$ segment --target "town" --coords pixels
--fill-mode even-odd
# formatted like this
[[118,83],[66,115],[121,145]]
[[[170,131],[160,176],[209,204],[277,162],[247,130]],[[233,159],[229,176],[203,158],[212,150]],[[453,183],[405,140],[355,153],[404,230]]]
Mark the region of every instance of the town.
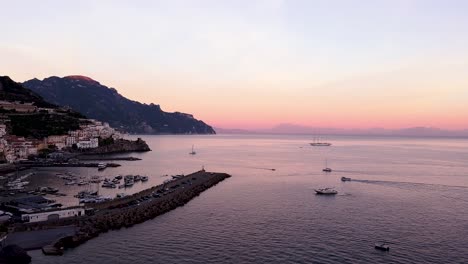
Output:
[[[82,150],[95,148],[99,147],[99,140],[105,140],[111,138],[114,140],[122,139],[124,135],[108,125],[108,123],[102,122],[92,119],[82,119],[86,124],[80,125],[79,129],[68,131],[68,134],[60,135],[51,135],[42,139],[26,138],[8,133],[8,124],[10,120],[8,116],[3,113],[0,116],[0,155],[3,154],[0,158],[5,163],[15,163],[26,160],[38,155],[43,150],[62,150],[66,149],[71,150]],[[4,111],[16,111],[15,115],[27,115],[32,113],[43,112],[59,114],[58,110],[66,110],[68,109],[42,108],[37,107],[32,103],[28,103],[0,101],[0,109]]]

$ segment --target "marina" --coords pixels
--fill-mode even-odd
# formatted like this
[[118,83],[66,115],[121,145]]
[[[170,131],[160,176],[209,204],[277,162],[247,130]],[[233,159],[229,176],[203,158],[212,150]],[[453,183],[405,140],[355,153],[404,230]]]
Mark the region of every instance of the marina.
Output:
[[[72,224],[77,226],[80,231],[64,244],[58,242],[43,247],[44,254],[52,254],[52,252],[63,252],[63,248],[74,247],[98,235],[103,232],[124,227],[129,227],[133,225],[155,217],[173,209],[186,203],[198,195],[205,190],[215,185],[219,182],[231,176],[227,174],[199,171],[178,179],[174,179],[169,182],[162,185],[156,186],[130,196],[120,193],[113,199],[103,198],[97,202],[95,197],[92,202],[86,202],[84,207],[69,208],[65,208],[55,211],[47,211],[36,213],[23,214],[21,218],[27,222],[16,227],[19,232],[31,224],[40,225],[35,228],[45,229],[59,226]],[[83,192],[77,195],[77,197],[84,200],[97,195],[96,193]],[[41,219],[50,220],[52,216],[55,217],[54,224],[49,221],[42,222]],[[86,218],[87,222],[80,221],[81,218]],[[102,223],[109,223],[103,227]]]

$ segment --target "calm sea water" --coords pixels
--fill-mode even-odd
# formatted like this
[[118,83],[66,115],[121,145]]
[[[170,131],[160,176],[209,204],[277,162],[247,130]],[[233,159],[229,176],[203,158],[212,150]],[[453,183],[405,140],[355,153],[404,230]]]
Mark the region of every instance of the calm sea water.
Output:
[[[147,183],[138,185],[126,192],[135,192],[168,179],[162,175],[185,174],[201,169],[231,173],[232,177],[203,193],[183,207],[134,227],[106,233],[59,257],[46,257],[39,251],[30,252],[34,263],[208,263],[468,263],[468,139],[436,139],[349,137],[330,137],[333,147],[310,147],[311,137],[302,136],[238,135],[218,135],[214,136],[144,136],[154,151],[135,155],[144,160],[133,162],[120,162],[123,167],[105,170],[101,175],[112,176],[118,174],[146,174],[152,179]],[[44,170],[33,180],[35,184],[56,185],[68,192],[76,192],[76,187],[64,187],[51,170]],[[340,193],[334,197],[315,196],[314,188],[335,187]],[[373,247],[374,243],[381,240],[392,241],[390,252],[377,251]],[[82,175],[93,175],[99,173],[92,169],[77,169]],[[321,172],[326,160],[334,171],[329,174]],[[109,196],[123,190],[99,190]],[[341,176],[352,177],[352,182],[340,182]],[[197,152],[195,156],[188,155],[193,144]],[[67,195],[66,202],[73,203],[74,199]]]

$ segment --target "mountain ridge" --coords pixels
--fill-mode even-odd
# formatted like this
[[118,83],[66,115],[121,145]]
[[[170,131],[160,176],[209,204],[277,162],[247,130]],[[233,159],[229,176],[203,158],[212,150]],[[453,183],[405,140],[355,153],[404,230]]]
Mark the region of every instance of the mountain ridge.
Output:
[[420,137],[468,137],[468,129],[453,130],[449,130],[433,127],[416,126],[398,129],[375,128],[363,129],[346,129],[326,127],[314,127],[287,123],[283,123],[268,129],[254,129],[250,130],[218,128],[216,130],[223,134],[285,134],[308,135],[339,135],[350,136],[354,135],[371,136],[397,136]]
[[122,95],[114,88],[108,87],[89,77],[80,75],[70,75],[62,78],[55,76],[48,77],[42,80],[36,79],[32,79],[23,83],[24,86],[39,94],[48,101],[61,106],[66,106],[89,117],[108,123],[112,126],[130,133],[147,134],[216,134],[215,130],[210,126],[200,120],[195,119],[193,115],[179,112],[164,112],[158,104],[145,104],[127,98]]

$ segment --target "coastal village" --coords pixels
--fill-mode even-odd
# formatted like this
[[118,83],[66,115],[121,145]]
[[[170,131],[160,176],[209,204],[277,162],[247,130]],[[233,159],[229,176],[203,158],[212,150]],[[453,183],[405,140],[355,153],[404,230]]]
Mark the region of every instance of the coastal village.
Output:
[[[85,119],[88,123],[80,126],[80,129],[71,131],[64,135],[51,135],[42,139],[29,139],[14,135],[8,133],[7,126],[10,121],[6,114],[0,114],[0,153],[3,153],[4,159],[7,163],[14,163],[26,160],[31,157],[37,155],[41,150],[48,149],[60,150],[67,149],[90,149],[99,147],[99,140],[111,138],[115,140],[123,138],[123,134],[110,127],[108,123],[102,122],[92,119]],[[49,113],[56,113],[57,109],[49,108],[38,108],[32,103],[28,103],[0,101],[0,109],[11,111],[15,111],[19,114],[25,114],[35,112],[46,111]]]

